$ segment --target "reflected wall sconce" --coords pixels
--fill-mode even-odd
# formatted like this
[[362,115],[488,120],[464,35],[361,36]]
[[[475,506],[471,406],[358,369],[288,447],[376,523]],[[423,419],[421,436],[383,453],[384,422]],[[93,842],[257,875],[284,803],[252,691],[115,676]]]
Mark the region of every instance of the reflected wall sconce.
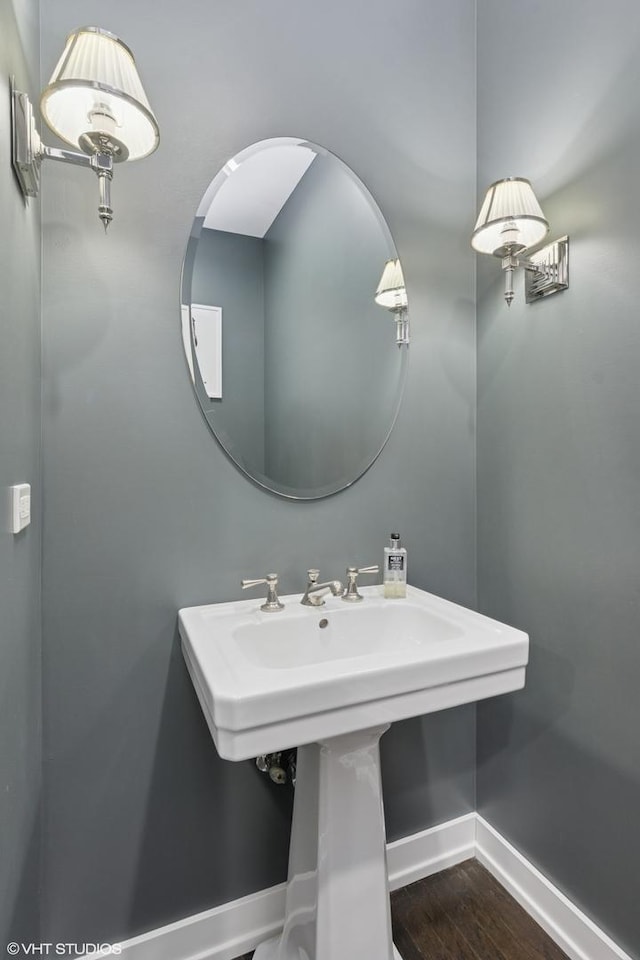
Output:
[[98,175],[99,189],[98,214],[106,230],[113,217],[110,190],[114,164],[146,157],[158,147],[159,129],[140,80],[132,53],[118,37],[98,27],[81,27],[69,35],[62,55],[41,97],[40,108],[43,119],[55,134],[80,152],[46,146],[41,140],[36,128],[32,105],[27,95],[16,90],[12,78],[12,129],[13,165],[25,198],[38,196],[41,160],[50,159],[91,168]]
[[382,275],[374,298],[376,303],[393,313],[396,325],[396,342],[398,346],[409,344],[410,338],[408,308],[408,301],[402,268],[398,258],[388,260],[385,264]]
[[505,299],[509,307],[514,298],[513,275],[516,267],[524,267],[526,302],[530,303],[568,288],[569,284],[568,263],[569,239],[565,236],[532,253],[529,249],[537,245],[548,234],[549,226],[529,181],[523,178],[507,178],[493,183],[487,190],[471,239],[472,247],[477,251],[501,258],[505,277]]

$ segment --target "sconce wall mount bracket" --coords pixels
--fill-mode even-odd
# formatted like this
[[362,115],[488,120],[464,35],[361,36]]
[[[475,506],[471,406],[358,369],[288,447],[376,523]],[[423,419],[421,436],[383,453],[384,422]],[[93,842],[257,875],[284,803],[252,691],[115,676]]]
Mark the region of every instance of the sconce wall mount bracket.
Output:
[[531,268],[526,264],[522,264],[526,267],[525,276],[525,297],[527,303],[532,303],[543,298],[569,288],[569,239],[567,235],[555,241],[548,244],[530,255]]
[[42,156],[42,145],[35,126],[31,101],[27,95],[15,90],[15,80],[11,76],[12,158],[13,167],[25,197],[38,197],[40,182],[40,167]]

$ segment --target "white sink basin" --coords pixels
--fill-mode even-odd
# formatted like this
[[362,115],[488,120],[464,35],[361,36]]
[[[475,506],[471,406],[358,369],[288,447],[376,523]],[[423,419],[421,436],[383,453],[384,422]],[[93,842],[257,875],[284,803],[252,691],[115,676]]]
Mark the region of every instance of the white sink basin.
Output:
[[411,586],[406,599],[384,600],[379,586],[361,588],[363,603],[348,605],[338,598],[328,597],[324,607],[302,607],[299,595],[282,598],[286,608],[278,613],[263,613],[258,599],[182,609],[179,615],[179,626],[185,660],[220,756],[238,760],[437,710],[523,687],[528,653],[528,637],[524,633]]
[[319,609],[300,605],[301,595],[284,597],[284,611],[264,614],[258,601],[233,602],[180,610],[179,626],[185,660],[220,756],[236,761],[298,745],[297,773],[284,924],[280,936],[259,945],[253,960],[354,960],[402,960],[392,941],[378,742],[391,722],[518,689],[524,685],[528,648],[528,635],[410,586],[406,599],[384,600],[380,587],[366,587],[362,603],[348,604],[332,596]]

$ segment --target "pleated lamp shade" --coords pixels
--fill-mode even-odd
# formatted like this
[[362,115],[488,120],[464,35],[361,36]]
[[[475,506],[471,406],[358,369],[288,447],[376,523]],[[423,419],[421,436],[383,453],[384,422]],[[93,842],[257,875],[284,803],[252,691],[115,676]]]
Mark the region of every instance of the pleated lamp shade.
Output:
[[408,302],[402,268],[399,259],[389,259],[384,266],[383,273],[374,298],[376,303],[390,310],[407,309]]
[[514,248],[520,250],[533,246],[545,237],[549,229],[549,225],[536,198],[530,182],[523,178],[507,178],[492,184],[488,189],[477,220],[471,240],[472,247],[478,252],[504,256]]
[[88,153],[96,149],[95,144],[102,137],[115,143],[114,160],[132,160],[146,157],[157,148],[159,141],[158,125],[143,88],[131,51],[119,38],[104,30],[94,27],[83,27],[70,34],[63,53],[41,98],[41,115],[55,134],[68,143]]

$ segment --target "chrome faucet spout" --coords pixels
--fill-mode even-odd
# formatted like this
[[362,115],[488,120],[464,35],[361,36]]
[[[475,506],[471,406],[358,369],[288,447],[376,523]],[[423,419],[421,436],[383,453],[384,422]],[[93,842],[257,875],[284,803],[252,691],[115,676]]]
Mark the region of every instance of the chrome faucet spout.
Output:
[[333,596],[340,596],[343,591],[343,586],[341,581],[337,580],[328,581],[323,584],[317,584],[312,592],[314,593],[324,588],[328,588],[331,592]]
[[341,596],[343,592],[343,586],[341,581],[335,580],[318,583],[319,573],[319,569],[312,569],[308,571],[308,579],[307,586],[300,604],[312,606],[322,606],[325,602],[324,595],[330,591],[333,596]]

